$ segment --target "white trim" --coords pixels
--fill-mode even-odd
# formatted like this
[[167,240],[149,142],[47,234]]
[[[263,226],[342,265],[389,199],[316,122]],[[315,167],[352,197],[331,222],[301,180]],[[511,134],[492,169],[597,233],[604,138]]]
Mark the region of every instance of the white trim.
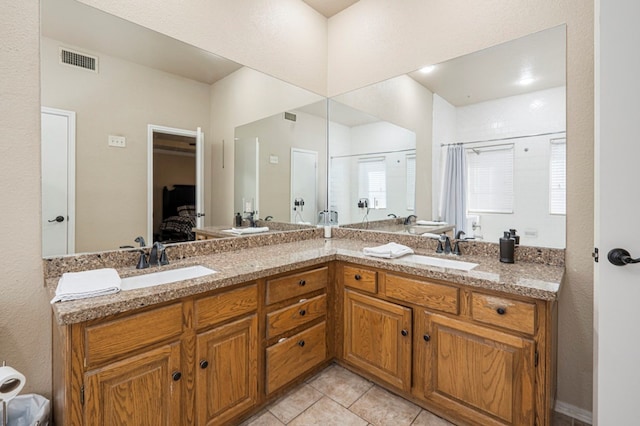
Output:
[[[163,133],[180,136],[193,137],[196,141],[196,149],[200,142],[198,138],[198,131],[180,129],[150,124],[148,125],[147,140],[147,235],[146,240],[149,244],[153,243],[153,136],[154,132]],[[196,197],[198,197],[198,188],[196,188]],[[196,180],[198,183],[198,176],[196,176]],[[198,160],[196,157],[196,163]]]
[[563,414],[585,423],[592,424],[593,417],[592,412],[562,401],[556,400],[554,410],[555,411],[561,414]]
[[67,118],[68,122],[67,159],[67,254],[75,254],[75,225],[76,227],[75,212],[76,184],[76,113],[73,111],[59,109],[41,106],[41,114],[44,113],[63,116]]

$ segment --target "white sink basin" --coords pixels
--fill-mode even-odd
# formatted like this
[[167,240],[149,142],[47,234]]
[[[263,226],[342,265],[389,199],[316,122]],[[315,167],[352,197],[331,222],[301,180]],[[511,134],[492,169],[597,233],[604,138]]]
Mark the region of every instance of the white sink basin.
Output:
[[201,265],[195,265],[197,266],[192,266],[156,272],[121,279],[121,290],[124,291],[142,288],[171,283],[184,280],[196,278],[216,273],[217,272]]
[[438,267],[468,271],[479,265],[475,263],[454,260],[438,258],[421,255],[412,254],[410,255],[402,256],[399,260],[421,264]]

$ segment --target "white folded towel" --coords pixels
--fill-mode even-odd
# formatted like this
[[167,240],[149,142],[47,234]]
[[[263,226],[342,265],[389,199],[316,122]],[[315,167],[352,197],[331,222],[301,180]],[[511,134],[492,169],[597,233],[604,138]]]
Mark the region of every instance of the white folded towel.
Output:
[[70,273],[64,273],[58,283],[55,296],[51,301],[52,304],[59,301],[65,301],[88,298],[98,296],[112,294],[119,292],[121,288],[121,280],[116,270],[112,268],[100,269]]
[[223,230],[223,232],[227,232],[232,233],[236,235],[242,235],[247,234],[260,233],[269,231],[269,227],[253,227],[241,228],[232,228],[227,230]]
[[387,244],[375,247],[367,247],[363,248],[363,253],[368,256],[371,256],[385,258],[396,258],[408,254],[415,253],[412,249],[406,246],[392,242]]
[[432,233],[424,233],[420,236],[431,238],[438,239],[440,239],[440,235]]
[[447,225],[447,223],[446,222],[438,221],[416,220],[416,225],[431,226]]

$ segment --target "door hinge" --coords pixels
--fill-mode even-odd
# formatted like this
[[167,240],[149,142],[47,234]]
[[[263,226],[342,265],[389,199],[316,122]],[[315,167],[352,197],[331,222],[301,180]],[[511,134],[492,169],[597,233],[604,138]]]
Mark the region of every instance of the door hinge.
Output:
[[534,357],[534,366],[537,367],[539,363],[539,353],[536,349]]
[[83,384],[80,389],[80,402],[82,406],[84,406],[85,398],[85,388]]
[[592,256],[594,260],[594,262],[598,263],[599,261],[599,249],[596,247],[595,246],[593,253],[592,251]]

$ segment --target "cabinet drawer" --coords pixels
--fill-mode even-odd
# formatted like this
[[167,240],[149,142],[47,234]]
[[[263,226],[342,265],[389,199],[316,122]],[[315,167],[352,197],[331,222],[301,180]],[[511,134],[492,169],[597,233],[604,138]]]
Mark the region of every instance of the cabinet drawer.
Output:
[[266,359],[267,393],[271,393],[315,366],[326,360],[326,322],[321,323],[291,337],[266,349]]
[[377,272],[366,269],[349,266],[344,266],[343,277],[344,275],[344,286],[353,288],[372,293],[377,293]]
[[301,301],[295,304],[267,314],[267,324],[266,337],[271,338],[309,322],[326,314],[326,295],[323,294],[310,299]]
[[328,267],[323,267],[313,270],[299,273],[267,281],[266,304],[272,304],[288,299],[297,297],[326,287],[328,279]]
[[412,279],[386,273],[384,287],[384,294],[388,297],[418,305],[432,309],[453,314],[459,314],[459,289],[455,287],[431,282]]
[[534,303],[529,303],[506,298],[487,295],[479,293],[472,293],[472,318],[477,321],[529,334],[534,334],[536,326],[536,307]]
[[195,327],[199,329],[239,316],[256,311],[257,307],[257,285],[254,284],[237,289],[225,292],[206,297],[196,300],[195,305]]
[[91,368],[107,361],[149,346],[158,342],[165,341],[179,337],[183,330],[182,311],[182,303],[178,303],[133,315],[124,318],[86,327],[85,332],[85,353],[87,368]]

